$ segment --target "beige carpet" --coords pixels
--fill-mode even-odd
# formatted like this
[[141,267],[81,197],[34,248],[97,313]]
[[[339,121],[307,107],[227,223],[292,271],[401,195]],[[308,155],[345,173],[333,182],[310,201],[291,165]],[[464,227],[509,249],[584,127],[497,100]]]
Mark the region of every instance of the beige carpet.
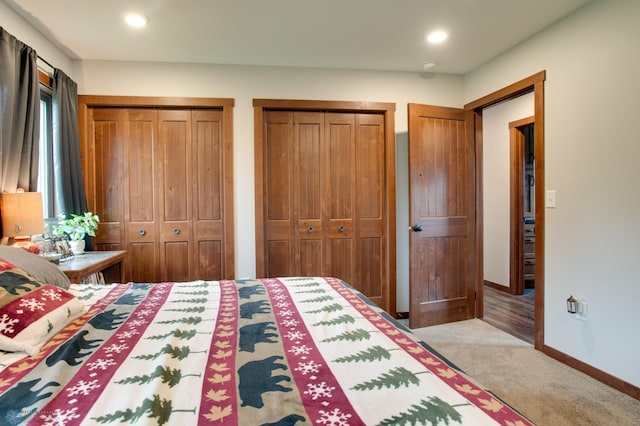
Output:
[[529,344],[497,329],[481,320],[475,319],[412,330],[432,347],[477,381],[481,385],[491,391],[539,426],[626,425],[640,425],[640,402],[623,393],[617,391],[588,376],[537,351]]

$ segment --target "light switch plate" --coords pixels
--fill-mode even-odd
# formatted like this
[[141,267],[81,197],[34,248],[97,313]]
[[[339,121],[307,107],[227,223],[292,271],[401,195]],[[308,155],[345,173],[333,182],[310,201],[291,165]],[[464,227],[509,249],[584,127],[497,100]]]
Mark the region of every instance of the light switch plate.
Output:
[[547,208],[556,208],[556,191],[554,190],[547,190],[546,193],[546,200],[545,204]]

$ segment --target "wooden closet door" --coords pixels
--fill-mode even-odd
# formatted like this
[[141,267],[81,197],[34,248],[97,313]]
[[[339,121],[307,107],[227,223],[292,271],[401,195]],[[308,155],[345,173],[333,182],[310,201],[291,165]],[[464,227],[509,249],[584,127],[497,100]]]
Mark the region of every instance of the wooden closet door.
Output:
[[[152,109],[123,109],[124,131],[124,185],[122,185],[124,193],[125,234],[126,248],[128,255],[125,264],[125,272],[128,279],[135,282],[159,282],[161,277],[160,272],[160,255],[158,245],[159,238],[158,219],[157,182],[162,164],[158,145],[157,122],[157,111]],[[120,181],[102,176],[103,186],[110,187],[119,185]]]
[[305,276],[319,276],[326,275],[326,259],[323,247],[326,243],[326,206],[329,199],[326,182],[328,171],[325,152],[324,113],[315,112],[295,112],[294,117],[294,125],[293,152],[294,164],[293,175],[289,182],[293,188],[293,211],[291,215],[294,220],[294,252],[293,265],[294,275]]
[[328,171],[324,157],[324,114],[315,112],[285,112],[277,111],[268,113],[266,127],[265,172],[266,250],[268,276],[323,276],[326,271],[323,246],[325,238],[324,207],[328,201],[325,179]]
[[234,278],[232,121],[233,99],[109,97],[80,95],[79,100],[79,129],[81,137],[81,155],[89,208],[102,218],[95,241],[97,250],[127,249],[124,267],[126,280],[140,282],[183,281],[200,279],[217,280]]
[[325,250],[327,262],[324,274],[334,276],[348,282],[380,306],[385,306],[388,302],[385,294],[386,286],[384,278],[386,273],[384,257],[385,250],[384,207],[385,200],[384,155],[384,120],[381,114],[369,114],[326,113],[326,134],[325,157],[327,165],[326,181],[329,198],[325,214],[327,226]]
[[385,211],[385,170],[384,117],[378,114],[268,111],[265,122],[265,169],[266,254],[267,276],[332,276],[345,280],[380,305],[388,305],[384,278],[386,273],[384,254],[386,248],[384,219]]
[[158,158],[159,162],[157,170],[159,218],[160,261],[162,265],[161,281],[187,281],[192,279],[193,266],[192,195],[192,172],[193,168],[191,146],[191,111],[181,110],[175,111],[159,110],[158,115]]
[[228,255],[225,249],[225,185],[225,156],[223,138],[223,113],[219,110],[193,110],[192,115],[192,154],[193,208],[193,279],[218,280],[227,275],[225,268],[225,260]]
[[[90,118],[92,123],[91,142],[88,147],[92,161],[88,162],[89,175],[93,178],[86,187],[87,197],[94,202],[90,207],[91,211],[98,212],[101,220],[97,234],[94,240],[95,250],[120,250],[124,249],[123,241],[124,237],[125,213],[124,204],[125,188],[117,182],[123,182],[125,173],[122,159],[124,154],[123,131],[123,117],[119,109],[111,108],[97,108],[91,110]],[[103,186],[104,181],[112,183]]]

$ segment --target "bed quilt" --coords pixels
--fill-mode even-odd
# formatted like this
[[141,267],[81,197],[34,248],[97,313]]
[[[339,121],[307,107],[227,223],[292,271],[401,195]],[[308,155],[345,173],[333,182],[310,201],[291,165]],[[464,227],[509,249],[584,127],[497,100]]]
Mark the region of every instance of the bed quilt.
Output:
[[62,329],[34,356],[9,352],[0,356],[0,425],[158,424],[185,425],[433,425],[530,425],[524,417],[474,382],[344,282],[331,278],[302,277],[258,280],[143,284],[134,283],[106,286],[72,285],[70,291],[84,302],[86,312]]

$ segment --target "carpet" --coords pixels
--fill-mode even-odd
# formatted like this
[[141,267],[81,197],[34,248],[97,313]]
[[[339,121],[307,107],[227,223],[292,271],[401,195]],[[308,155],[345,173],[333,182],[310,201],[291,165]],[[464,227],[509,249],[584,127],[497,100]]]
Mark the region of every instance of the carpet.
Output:
[[498,329],[479,319],[458,322],[416,329],[412,331],[483,386],[491,391],[539,426],[613,425],[622,426],[640,425],[640,402],[536,350],[529,344]]

